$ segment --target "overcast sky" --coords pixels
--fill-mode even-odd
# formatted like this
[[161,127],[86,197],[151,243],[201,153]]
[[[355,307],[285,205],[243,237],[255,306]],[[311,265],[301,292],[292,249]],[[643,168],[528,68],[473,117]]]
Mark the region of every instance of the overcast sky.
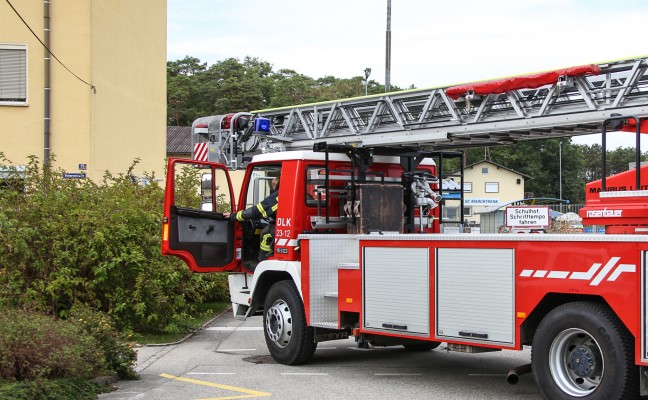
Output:
[[[392,0],[391,25],[392,48],[391,67],[391,84],[404,88],[413,85],[419,88],[442,86],[592,63],[636,57],[648,54],[648,0],[444,0]],[[364,68],[371,67],[371,78],[383,84],[385,80],[385,40],[387,25],[387,0],[329,0],[323,1],[301,0],[168,0],[168,60],[178,60],[190,55],[210,64],[232,57],[242,59],[246,56],[257,57],[272,64],[274,69],[288,68],[313,78],[330,75],[340,78],[363,76]]]

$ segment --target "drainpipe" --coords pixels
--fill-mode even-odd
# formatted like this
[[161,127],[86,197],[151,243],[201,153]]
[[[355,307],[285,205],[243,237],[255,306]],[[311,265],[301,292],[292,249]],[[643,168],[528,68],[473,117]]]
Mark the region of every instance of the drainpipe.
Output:
[[50,0],[44,0],[44,42],[45,46],[44,51],[44,156],[43,163],[46,167],[50,165],[50,85],[51,63],[51,55],[48,49],[50,48]]

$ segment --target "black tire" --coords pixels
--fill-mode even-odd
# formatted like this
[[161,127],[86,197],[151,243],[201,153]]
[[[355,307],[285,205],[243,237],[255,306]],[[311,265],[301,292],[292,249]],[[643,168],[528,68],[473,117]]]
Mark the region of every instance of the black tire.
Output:
[[532,368],[537,383],[545,398],[555,400],[572,400],[585,398],[589,400],[625,400],[638,398],[639,380],[639,370],[634,364],[634,339],[612,311],[605,305],[592,302],[572,302],[558,307],[547,314],[540,324],[534,336],[532,350]]
[[286,280],[275,283],[269,290],[264,306],[263,322],[265,341],[273,359],[281,364],[292,365],[302,364],[310,360],[313,356],[317,346],[314,340],[314,328],[306,326],[306,321],[303,303],[294,282]]
[[426,342],[412,343],[404,344],[403,346],[406,350],[414,352],[421,352],[433,350],[439,347],[441,343],[442,342],[428,341],[430,342]]

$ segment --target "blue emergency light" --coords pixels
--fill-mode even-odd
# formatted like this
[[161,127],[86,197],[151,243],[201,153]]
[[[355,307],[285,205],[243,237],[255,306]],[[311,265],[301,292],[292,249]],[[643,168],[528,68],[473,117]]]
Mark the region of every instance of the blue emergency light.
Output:
[[270,119],[263,117],[258,117],[254,119],[254,130],[255,132],[266,133],[270,133],[270,127],[271,123]]

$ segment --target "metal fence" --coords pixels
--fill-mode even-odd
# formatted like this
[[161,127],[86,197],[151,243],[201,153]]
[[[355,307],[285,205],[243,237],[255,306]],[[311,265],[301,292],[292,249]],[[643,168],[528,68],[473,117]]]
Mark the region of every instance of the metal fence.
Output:
[[562,214],[569,213],[567,212],[572,212],[578,214],[581,208],[583,208],[585,204],[548,204],[548,205],[552,211],[553,210],[561,213]]

